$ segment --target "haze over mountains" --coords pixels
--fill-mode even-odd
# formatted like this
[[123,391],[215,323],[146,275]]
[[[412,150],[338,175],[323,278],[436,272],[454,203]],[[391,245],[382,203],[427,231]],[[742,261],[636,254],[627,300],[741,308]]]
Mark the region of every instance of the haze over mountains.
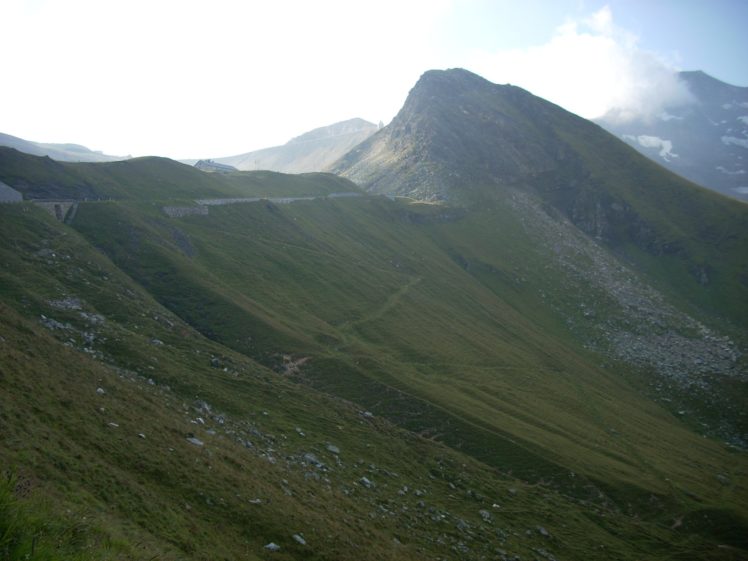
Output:
[[[15,501],[41,523],[11,535],[21,554],[41,545],[80,558],[412,559],[733,560],[748,556],[748,362],[748,208],[658,166],[603,129],[515,86],[499,86],[461,68],[423,73],[396,118],[331,164],[332,173],[289,175],[266,171],[208,173],[159,157],[104,163],[62,163],[0,147],[0,180],[32,202],[0,205],[0,412],[0,449],[33,495],[47,494],[57,499],[48,511],[18,492]],[[328,158],[329,128],[290,145],[324,147],[300,153],[318,162]]]
[[733,86],[720,81],[700,71],[678,73],[679,78],[685,82],[694,96],[694,102],[666,108],[666,111],[652,119],[621,120],[614,113],[597,120],[599,124],[644,154],[665,167],[701,185],[740,200],[748,200],[748,87]]
[[254,170],[261,169],[287,173],[300,173],[324,170],[358,144],[367,138],[377,130],[378,126],[359,118],[355,118],[315,129],[292,139],[284,145],[267,148],[235,156],[214,158],[217,162],[230,165],[240,170]]
[[68,143],[63,144],[45,143],[39,143],[25,140],[6,134],[0,133],[0,146],[4,146],[17,149],[22,152],[38,156],[47,156],[58,161],[81,162],[100,162],[124,160],[131,156],[111,156],[98,151],[93,151],[81,145]]

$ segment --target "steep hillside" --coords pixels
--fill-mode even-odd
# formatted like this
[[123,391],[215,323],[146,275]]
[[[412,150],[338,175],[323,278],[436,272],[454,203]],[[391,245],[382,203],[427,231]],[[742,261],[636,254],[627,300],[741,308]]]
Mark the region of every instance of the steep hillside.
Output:
[[98,151],[93,151],[81,145],[68,143],[64,144],[45,143],[41,143],[29,141],[6,134],[0,133],[0,146],[12,148],[31,155],[40,156],[47,156],[57,161],[72,162],[101,162],[116,161],[128,159],[131,156],[111,156]]
[[694,102],[666,108],[665,112],[652,119],[623,119],[614,112],[596,121],[602,126],[631,145],[641,153],[683,177],[728,196],[748,202],[748,168],[745,162],[748,146],[748,88],[729,85],[699,71],[679,73],[679,77],[694,95]]
[[489,206],[507,197],[513,188],[526,193],[572,221],[580,229],[603,242],[660,282],[677,290],[684,303],[694,302],[745,327],[748,307],[748,208],[702,189],[657,166],[597,126],[517,87],[495,85],[465,70],[427,71],[410,93],[403,107],[391,123],[344,157],[332,169],[372,192],[405,195],[424,200],[441,200],[471,208]]
[[292,139],[284,145],[267,148],[231,157],[214,158],[215,161],[233,166],[240,170],[269,170],[287,173],[298,173],[322,171],[376,131],[377,126],[362,119],[352,119],[315,129]]

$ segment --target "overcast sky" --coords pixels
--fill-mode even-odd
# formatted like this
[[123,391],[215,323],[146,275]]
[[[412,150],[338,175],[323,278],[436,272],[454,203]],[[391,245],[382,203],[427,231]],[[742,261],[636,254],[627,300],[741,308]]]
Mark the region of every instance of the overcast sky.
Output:
[[0,132],[39,142],[75,142],[110,154],[157,155],[180,158],[227,156],[282,143],[313,128],[354,117],[390,122],[421,73],[430,68],[465,67],[497,83],[514,83],[590,119],[616,106],[622,115],[657,112],[665,102],[687,102],[688,95],[671,77],[671,71],[701,69],[726,82],[748,87],[748,0],[384,0],[361,2],[354,0],[261,1],[217,0],[0,0],[0,56],[3,78],[0,88]]

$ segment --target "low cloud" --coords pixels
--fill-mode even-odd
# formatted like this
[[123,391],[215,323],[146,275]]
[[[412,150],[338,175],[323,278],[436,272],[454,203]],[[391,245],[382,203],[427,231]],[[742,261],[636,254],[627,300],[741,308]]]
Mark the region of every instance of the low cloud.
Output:
[[474,54],[471,68],[494,82],[515,84],[588,119],[604,117],[617,122],[625,122],[635,118],[650,120],[659,116],[669,107],[676,107],[694,102],[694,98],[684,83],[677,78],[675,65],[654,53],[642,49],[635,35],[615,25],[610,7],[605,7],[589,17],[578,20],[569,20],[558,28],[547,43],[529,48]]

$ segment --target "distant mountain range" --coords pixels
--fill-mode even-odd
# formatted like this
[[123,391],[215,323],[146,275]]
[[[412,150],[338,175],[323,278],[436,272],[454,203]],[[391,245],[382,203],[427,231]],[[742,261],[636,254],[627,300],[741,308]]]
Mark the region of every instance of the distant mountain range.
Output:
[[628,143],[640,152],[669,169],[701,185],[735,198],[748,201],[748,87],[738,87],[724,83],[700,71],[679,72],[680,79],[685,82],[695,98],[695,103],[668,108],[653,120],[639,119],[620,123],[613,113],[600,119],[596,122]]
[[215,162],[232,166],[240,170],[268,170],[287,173],[304,173],[324,170],[350,150],[373,134],[378,129],[377,125],[359,118],[355,118],[315,129],[292,139],[284,145],[267,148],[234,156],[213,158]]
[[69,143],[60,144],[50,143],[40,143],[26,140],[0,132],[0,146],[10,147],[25,153],[37,156],[47,156],[57,161],[72,162],[107,162],[124,160],[130,158],[130,156],[114,156],[105,154],[99,151],[93,151],[81,145]]

